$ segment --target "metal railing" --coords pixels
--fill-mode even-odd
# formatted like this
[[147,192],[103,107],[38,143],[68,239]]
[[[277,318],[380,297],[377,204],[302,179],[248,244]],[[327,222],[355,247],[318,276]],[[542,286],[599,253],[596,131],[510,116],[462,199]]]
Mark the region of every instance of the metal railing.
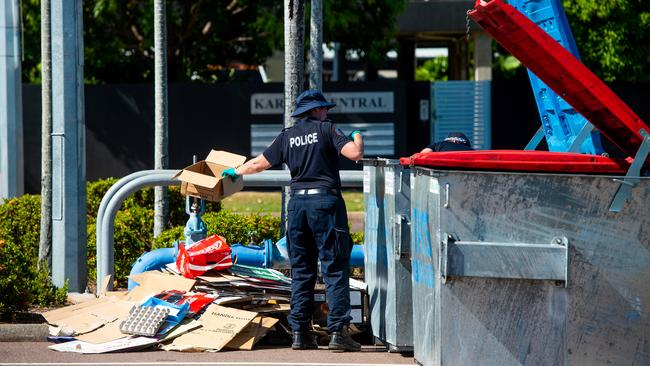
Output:
[[[106,193],[101,201],[97,216],[96,236],[97,274],[96,280],[99,286],[105,276],[114,274],[114,222],[117,212],[126,198],[133,193],[143,188],[157,186],[167,186],[180,185],[180,181],[172,178],[179,170],[146,170],[133,173],[119,180]],[[290,176],[288,171],[278,170],[269,170],[260,173],[243,177],[245,187],[281,187],[288,186],[290,182]],[[341,183],[343,187],[363,187],[363,171],[340,171]],[[112,290],[112,281],[109,281],[109,290]]]

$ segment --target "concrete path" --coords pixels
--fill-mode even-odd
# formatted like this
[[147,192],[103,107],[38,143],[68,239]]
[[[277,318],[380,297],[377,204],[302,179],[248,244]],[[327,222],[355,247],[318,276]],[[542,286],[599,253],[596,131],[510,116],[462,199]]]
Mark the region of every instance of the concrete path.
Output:
[[251,351],[230,351],[215,353],[188,353],[157,351],[149,351],[92,355],[55,352],[47,348],[50,343],[44,342],[0,342],[0,365],[122,365],[126,366],[139,365],[204,365],[227,366],[233,365],[270,366],[276,366],[289,365],[293,366],[312,365],[334,366],[353,365],[414,365],[413,357],[392,353],[387,353],[383,347],[364,346],[361,352],[351,353],[334,353],[321,346],[320,350],[294,351],[288,348],[263,348]]

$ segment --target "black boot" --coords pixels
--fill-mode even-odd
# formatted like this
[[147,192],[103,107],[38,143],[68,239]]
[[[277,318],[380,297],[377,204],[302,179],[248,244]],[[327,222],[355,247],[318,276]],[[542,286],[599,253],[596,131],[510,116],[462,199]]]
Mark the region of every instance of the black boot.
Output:
[[334,331],[331,335],[331,339],[329,344],[328,349],[341,352],[346,351],[361,351],[361,345],[357,342],[352,339],[348,332],[346,327],[344,327],[339,331]]
[[293,331],[293,337],[292,350],[318,349],[318,344],[315,336],[308,331]]

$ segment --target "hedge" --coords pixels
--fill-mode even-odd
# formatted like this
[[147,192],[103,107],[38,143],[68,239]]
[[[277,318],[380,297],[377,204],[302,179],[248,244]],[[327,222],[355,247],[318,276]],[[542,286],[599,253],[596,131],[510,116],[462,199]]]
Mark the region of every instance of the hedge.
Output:
[[[0,206],[0,317],[17,310],[26,310],[30,305],[47,306],[65,303],[67,294],[67,285],[63,288],[55,288],[46,269],[38,269],[38,253],[40,229],[40,196],[26,195],[6,201]],[[126,287],[128,275],[134,262],[146,251],[171,246],[175,241],[184,239],[183,230],[188,217],[185,211],[185,200],[177,187],[169,187],[169,229],[153,240],[153,188],[140,190],[126,199],[116,216],[114,240],[115,276],[114,286],[118,288]],[[259,244],[266,238],[277,242],[279,238],[280,218],[256,214],[243,216],[221,209],[219,204],[207,203],[203,220],[206,224],[209,236],[216,233],[224,237],[228,243]],[[88,279],[89,287],[94,288],[96,276],[96,216],[103,196],[117,179],[106,179],[87,183],[87,227]],[[362,233],[352,233],[353,240],[358,243],[363,241]]]
[[43,265],[38,270],[38,247],[40,231],[40,196],[26,195],[19,198],[6,200],[0,207],[0,318],[6,320],[6,316],[17,310],[24,310],[33,304],[41,306],[46,306],[63,303],[67,296],[67,285],[57,290],[53,285],[49,274]]
[[[40,227],[40,195],[25,195],[18,198],[6,200],[0,207],[0,317],[6,316],[15,311],[28,309],[30,305],[45,306],[61,304],[65,302],[67,294],[67,286],[58,290],[52,285],[51,276],[43,265],[39,271],[38,258]],[[125,287],[128,275],[135,260],[145,252],[154,249],[171,246],[174,241],[183,239],[183,229],[188,217],[185,211],[185,198],[181,196],[178,187],[170,187],[169,192],[169,229],[165,231],[154,241],[153,236],[153,188],[140,190],[125,200],[115,219],[114,249],[115,257],[115,287]],[[268,216],[253,215],[243,216],[220,210],[220,204],[207,202],[206,207],[207,214],[203,216],[209,234],[217,233],[225,237],[229,243],[257,243],[267,238],[277,241],[279,237],[279,219]],[[106,179],[87,183],[87,228],[88,282],[90,287],[94,287],[96,275],[96,216],[103,196],[117,179]]]

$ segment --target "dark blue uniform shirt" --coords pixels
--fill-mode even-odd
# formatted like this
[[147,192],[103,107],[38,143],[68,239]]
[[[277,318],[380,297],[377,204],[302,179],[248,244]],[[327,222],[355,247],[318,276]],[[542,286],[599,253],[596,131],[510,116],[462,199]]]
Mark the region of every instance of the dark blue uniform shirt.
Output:
[[331,121],[319,121],[310,117],[297,121],[293,127],[283,130],[271,145],[262,154],[272,166],[277,166],[283,163],[287,164],[292,178],[291,183],[291,189],[328,188],[340,189],[341,185],[340,180],[338,158],[341,150],[349,141],[336,127]]

